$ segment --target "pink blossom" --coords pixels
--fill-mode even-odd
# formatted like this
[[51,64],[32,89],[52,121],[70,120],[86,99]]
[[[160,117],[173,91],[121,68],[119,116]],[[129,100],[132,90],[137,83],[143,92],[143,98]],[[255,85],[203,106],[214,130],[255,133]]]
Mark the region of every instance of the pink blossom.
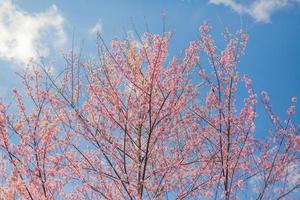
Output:
[[295,114],[296,106],[290,106],[290,107],[287,112],[288,112],[289,115],[294,115]]
[[242,182],[244,181],[240,179],[237,181],[237,185],[240,189],[241,188],[244,182]]
[[207,197],[211,197],[212,193],[211,192],[207,190],[207,191],[204,192],[204,196]]
[[292,97],[291,101],[294,103],[298,102],[297,101],[297,97]]
[[296,136],[295,141],[294,139],[295,143],[295,149],[298,151],[300,151],[300,136],[298,136],[300,135]]

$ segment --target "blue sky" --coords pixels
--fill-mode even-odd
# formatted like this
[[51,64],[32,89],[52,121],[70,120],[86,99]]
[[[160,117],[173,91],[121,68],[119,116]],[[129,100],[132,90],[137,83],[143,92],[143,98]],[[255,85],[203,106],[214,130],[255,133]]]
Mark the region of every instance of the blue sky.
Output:
[[[274,109],[282,116],[286,115],[286,110],[290,102],[291,97],[295,96],[300,97],[300,0],[254,0],[250,1],[226,0],[138,0],[113,0],[109,1],[99,0],[88,1],[80,0],[75,1],[67,0],[40,1],[36,0],[0,0],[0,96],[9,100],[11,87],[20,87],[20,81],[15,72],[23,69],[27,60],[31,57],[36,58],[38,55],[36,51],[49,59],[57,60],[56,65],[62,67],[59,51],[71,49],[72,31],[75,30],[75,45],[79,46],[84,42],[84,52],[89,53],[95,52],[95,34],[91,32],[95,26],[99,29],[107,41],[116,36],[124,37],[124,31],[132,31],[132,20],[141,34],[146,30],[146,21],[151,32],[162,33],[162,23],[161,12],[167,12],[166,29],[174,32],[170,48],[170,53],[175,55],[187,46],[189,40],[197,39],[199,26],[205,21],[209,21],[213,28],[213,33],[217,41],[222,45],[222,33],[225,24],[233,32],[241,27],[245,29],[250,35],[250,39],[246,54],[242,59],[239,68],[242,73],[246,73],[252,78],[255,90],[259,94],[263,89],[269,92]],[[263,124],[265,120],[261,120],[258,124]]]

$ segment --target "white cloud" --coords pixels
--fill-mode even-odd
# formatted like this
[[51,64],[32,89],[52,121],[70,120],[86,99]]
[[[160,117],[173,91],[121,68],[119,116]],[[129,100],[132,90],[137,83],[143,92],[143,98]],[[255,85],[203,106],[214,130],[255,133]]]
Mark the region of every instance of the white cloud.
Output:
[[0,0],[0,59],[14,62],[20,64],[25,64],[31,59],[38,58],[39,55],[43,56],[47,56],[52,48],[56,48],[65,43],[66,39],[63,26],[64,24],[64,19],[58,11],[56,6],[54,5],[49,8],[44,12],[33,14],[27,12],[14,5],[11,0]]
[[209,2],[213,4],[220,5],[222,4],[241,14],[248,14],[254,18],[257,22],[270,22],[271,15],[276,11],[277,11],[286,7],[289,5],[294,4],[299,4],[300,0],[255,0],[251,2],[253,3],[248,4],[240,3],[234,0],[209,0]]
[[100,18],[97,23],[96,23],[94,27],[93,27],[89,30],[90,34],[95,34],[102,33],[102,22]]

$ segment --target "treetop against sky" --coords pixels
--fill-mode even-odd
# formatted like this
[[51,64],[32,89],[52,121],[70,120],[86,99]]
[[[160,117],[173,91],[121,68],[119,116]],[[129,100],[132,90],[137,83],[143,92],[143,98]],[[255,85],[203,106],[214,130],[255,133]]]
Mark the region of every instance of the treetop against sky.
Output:
[[[37,58],[41,55],[60,63],[56,67],[63,65],[60,58],[62,50],[66,51],[72,47],[73,31],[75,40],[75,48],[83,48],[83,53],[93,53],[95,49],[96,30],[100,30],[104,38],[107,42],[114,37],[123,37],[125,32],[132,31],[134,23],[138,31],[142,33],[148,30],[153,33],[162,33],[162,27],[161,13],[166,12],[166,30],[173,32],[172,43],[170,47],[171,55],[178,54],[181,49],[185,48],[189,40],[197,38],[197,30],[204,21],[209,21],[214,28],[214,35],[217,41],[222,41],[224,26],[228,27],[232,33],[242,27],[250,36],[250,41],[247,49],[247,53],[241,60],[241,70],[247,73],[254,81],[254,87],[260,90],[267,90],[273,98],[273,103],[276,108],[282,103],[287,105],[291,97],[299,94],[299,61],[298,50],[300,45],[299,34],[300,25],[299,14],[300,10],[299,1],[295,0],[271,0],[267,1],[261,0],[250,1],[218,0],[205,1],[199,0],[191,0],[137,1],[129,0],[124,3],[120,1],[89,1],[88,5],[84,0],[80,0],[75,2],[69,1],[1,0],[0,13],[1,38],[0,59],[2,73],[0,74],[1,86],[1,96],[5,97],[12,87],[20,83],[14,72],[23,68],[31,57]],[[285,114],[284,110],[277,110],[278,113]]]
[[243,1],[233,0],[129,1],[70,1],[0,0],[0,62],[1,66],[0,81],[0,199],[295,199],[299,196],[300,180],[299,154],[300,148],[299,118],[297,107],[300,90],[299,50],[300,44],[300,2],[296,0],[265,0]]

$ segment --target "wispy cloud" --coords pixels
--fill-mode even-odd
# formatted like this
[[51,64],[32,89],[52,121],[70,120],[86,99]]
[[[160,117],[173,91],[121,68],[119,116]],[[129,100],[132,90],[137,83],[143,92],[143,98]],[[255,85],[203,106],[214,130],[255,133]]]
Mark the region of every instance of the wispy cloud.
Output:
[[13,4],[12,0],[0,0],[0,59],[14,62],[20,64],[26,63],[31,59],[36,59],[39,55],[43,56],[47,56],[52,48],[56,48],[62,45],[66,42],[66,38],[64,30],[64,18],[59,12],[56,6],[54,5],[47,9],[46,11],[34,14],[29,13]]
[[97,23],[89,30],[90,34],[95,34],[102,33],[102,27],[103,29],[102,21],[100,18]]
[[223,5],[229,7],[236,12],[240,13],[241,14],[247,14],[254,18],[257,22],[262,22],[267,23],[265,22],[270,22],[270,19],[273,13],[286,7],[293,4],[299,4],[300,0],[255,0],[251,2],[253,3],[247,4],[238,2],[235,0],[210,0],[208,1],[212,4],[219,5]]

